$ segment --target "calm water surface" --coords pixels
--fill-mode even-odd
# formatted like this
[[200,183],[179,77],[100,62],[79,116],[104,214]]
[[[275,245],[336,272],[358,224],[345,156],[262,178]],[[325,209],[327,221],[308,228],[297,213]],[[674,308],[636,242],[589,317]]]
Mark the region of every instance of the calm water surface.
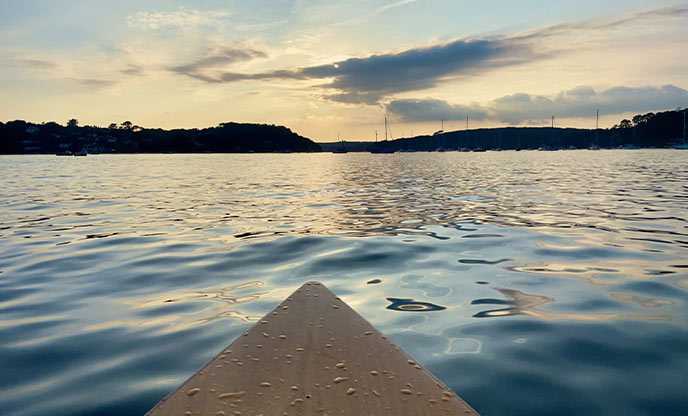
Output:
[[686,414],[688,402],[688,152],[649,150],[645,151],[602,151],[304,155],[106,155],[85,157],[0,156],[0,413],[15,415],[95,415],[142,414],[305,281],[320,280],[485,415],[652,414]]

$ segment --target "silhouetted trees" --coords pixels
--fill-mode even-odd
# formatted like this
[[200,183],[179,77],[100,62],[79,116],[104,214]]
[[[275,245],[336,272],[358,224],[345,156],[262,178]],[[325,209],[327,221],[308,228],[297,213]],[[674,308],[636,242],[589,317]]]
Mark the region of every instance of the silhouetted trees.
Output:
[[[683,116],[681,111],[668,111],[637,115],[630,120],[625,119],[610,129],[598,129],[553,128],[549,127],[542,128],[514,127],[447,132],[430,136],[420,136],[384,142],[385,149],[390,151],[405,150],[412,150],[430,151],[440,149],[474,149],[478,148],[489,149],[534,149],[538,148],[551,149],[574,147],[579,148],[587,148],[593,145],[609,148],[629,146],[646,147],[666,147],[681,141],[683,125]],[[365,142],[347,142],[347,150],[352,151],[366,151],[374,150],[375,143]],[[322,145],[325,151],[333,151],[339,143],[327,143]]]
[[77,119],[70,119],[65,127],[53,122],[38,124],[30,123],[20,120],[0,124],[0,153],[8,154],[19,153],[57,153],[85,151],[92,153],[121,153],[144,152],[148,153],[235,152],[273,152],[282,151],[305,152],[321,152],[320,146],[282,126],[260,124],[223,123],[216,127],[201,129],[178,129],[172,130],[146,129],[127,121],[120,124],[112,123],[106,128],[91,126],[79,127]]
[[613,127],[616,128],[632,128],[633,126],[632,122],[630,120],[626,119],[625,119],[621,121],[619,125]]
[[641,123],[645,123],[651,119],[655,116],[655,114],[651,112],[644,115],[637,115],[632,118],[633,125],[636,126],[640,125]]

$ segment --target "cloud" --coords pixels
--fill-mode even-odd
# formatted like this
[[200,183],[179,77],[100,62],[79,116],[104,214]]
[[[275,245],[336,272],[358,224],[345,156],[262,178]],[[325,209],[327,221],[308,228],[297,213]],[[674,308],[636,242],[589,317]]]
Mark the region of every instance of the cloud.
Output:
[[335,26],[347,26],[352,25],[363,24],[369,21],[379,15],[391,9],[411,4],[416,2],[416,0],[399,0],[394,2],[383,5],[367,13],[359,14],[355,17],[346,20],[342,20],[336,23],[335,22]]
[[413,3],[417,0],[398,0],[400,1],[393,2],[380,7],[374,11],[374,14],[379,14],[391,9],[409,4]]
[[214,77],[207,74],[208,70],[212,70],[218,67],[225,66],[238,62],[251,60],[257,58],[266,58],[267,56],[264,52],[249,48],[234,48],[221,46],[208,49],[203,56],[191,63],[187,64],[170,67],[170,71],[189,76],[208,82],[230,82],[228,81],[223,81],[223,75],[231,79],[230,73],[222,73],[218,76]]
[[518,36],[521,40],[537,38],[543,38],[554,35],[576,31],[596,31],[610,29],[645,21],[654,20],[664,20],[679,19],[688,16],[688,7],[680,6],[670,7],[653,9],[625,15],[618,17],[569,22],[536,29]]
[[[223,70],[219,64],[230,64],[241,58],[246,60],[266,56],[252,53],[235,57],[233,49],[227,56],[221,54],[204,56],[196,61],[170,68],[175,72],[209,83],[229,83],[250,80],[296,80],[319,81],[313,84],[324,98],[332,101],[353,104],[377,104],[396,94],[433,88],[445,82],[476,75],[502,68],[512,67],[551,57],[564,51],[552,51],[542,42],[551,36],[584,30],[597,30],[610,28],[650,19],[668,19],[688,15],[688,7],[674,7],[656,9],[618,17],[588,21],[571,22],[537,29],[530,32],[490,37],[457,39],[449,42],[395,52],[382,53],[363,57],[356,57],[323,65],[292,68],[256,73],[245,73]],[[521,96],[505,98],[497,104],[504,106],[504,114],[514,113],[514,119],[521,118],[516,109],[508,109],[514,102],[526,98]],[[409,4],[412,0],[403,0],[386,4],[373,13],[381,13],[391,8]],[[547,107],[547,101],[539,102],[541,97],[529,97],[531,107]]]
[[598,108],[602,114],[619,114],[629,112],[637,113],[688,106],[688,91],[672,85],[666,85],[661,87],[646,86],[642,87],[628,87],[620,86],[597,92],[592,87],[582,86],[561,92],[553,97],[520,93],[500,97],[485,106],[477,104],[465,105],[453,105],[441,100],[432,99],[414,100],[394,100],[387,104],[387,111],[408,122],[436,120],[443,118],[447,120],[456,120],[463,119],[468,115],[471,119],[492,120],[516,125],[531,121],[546,119],[553,115],[560,118],[591,117]]
[[[64,68],[64,63],[60,64],[56,62],[44,59],[30,58],[20,58],[15,60],[18,64],[40,73],[44,78],[56,80],[65,81],[93,89],[103,89],[117,84],[118,80],[104,79],[110,77],[106,74],[103,78],[95,77],[91,74],[77,73],[81,71],[73,71],[69,74]],[[134,70],[133,65],[120,72],[124,73],[129,70]]]
[[90,88],[95,89],[103,89],[117,84],[117,81],[100,79],[83,78],[65,77],[64,80],[71,82]]
[[41,59],[26,58],[22,58],[17,60],[18,63],[31,69],[47,71],[52,71],[57,69],[57,65],[53,62]]
[[499,67],[514,65],[536,59],[537,55],[526,45],[506,39],[492,38],[488,39],[463,39],[423,48],[415,48],[400,52],[375,55],[363,58],[352,58],[332,64],[252,74],[245,74],[232,72],[214,73],[202,70],[207,58],[202,58],[194,63],[175,67],[174,71],[211,83],[223,83],[248,80],[283,79],[312,80],[330,80],[319,86],[332,93],[324,95],[331,100],[352,103],[375,103],[385,96],[400,92],[430,88],[449,78],[471,75]]
[[446,120],[461,120],[468,117],[474,120],[483,120],[488,118],[489,114],[487,110],[483,108],[478,104],[474,103],[470,105],[452,105],[443,100],[433,99],[404,99],[391,101],[386,107],[388,112],[399,116],[405,121],[411,122],[426,121],[435,121],[443,118]]
[[125,75],[133,76],[142,75],[144,71],[143,67],[139,65],[135,65],[131,64],[133,65],[128,65],[127,67],[119,72]]
[[534,58],[534,54],[528,46],[513,43],[508,40],[507,39],[457,40],[444,44],[421,48],[410,49],[403,52],[375,55],[364,58],[353,58],[333,64],[304,68],[298,71],[308,77],[321,79],[332,78],[332,82],[323,86],[336,90],[340,93],[355,93],[376,96],[378,100],[383,97],[394,93],[425,89],[436,86],[443,80],[463,75],[470,75],[498,67],[514,65]]
[[508,95],[497,99],[490,106],[495,119],[504,122],[512,124],[518,124],[528,121],[548,118],[552,115],[559,117],[584,117],[593,115],[597,109],[606,114],[618,114],[626,112],[644,112],[686,106],[688,102],[688,91],[672,85],[668,85],[661,87],[616,87],[598,92],[589,87],[581,86],[568,91],[563,91],[554,98],[542,96],[523,94]]
[[133,27],[154,30],[172,27],[216,26],[222,24],[223,19],[229,15],[226,11],[210,11],[188,10],[182,10],[166,12],[139,12],[127,17],[127,24]]
[[254,31],[254,32],[267,30],[277,26],[282,26],[288,24],[290,20],[281,20],[269,22],[255,23],[236,23],[233,27],[234,30],[239,31]]

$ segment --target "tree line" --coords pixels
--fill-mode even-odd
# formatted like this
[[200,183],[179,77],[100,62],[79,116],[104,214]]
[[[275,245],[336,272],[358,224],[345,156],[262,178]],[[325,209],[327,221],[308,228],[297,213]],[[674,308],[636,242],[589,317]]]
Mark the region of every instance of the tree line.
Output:
[[180,153],[218,152],[224,153],[267,152],[317,152],[321,150],[320,146],[309,139],[295,133],[286,127],[266,124],[232,123],[222,123],[216,126],[202,129],[179,129],[165,130],[158,128],[145,128],[126,121],[119,124],[111,123],[108,127],[88,126],[80,126],[77,118],[72,118],[63,126],[54,122],[40,123],[40,124],[17,120],[4,123],[0,122],[0,153],[5,154],[36,153],[74,153],[78,152],[99,153]]

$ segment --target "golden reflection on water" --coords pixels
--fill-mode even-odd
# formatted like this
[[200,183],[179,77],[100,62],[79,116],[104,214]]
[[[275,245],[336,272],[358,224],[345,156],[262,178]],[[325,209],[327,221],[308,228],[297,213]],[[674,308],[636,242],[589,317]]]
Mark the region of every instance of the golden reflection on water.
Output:
[[[386,155],[351,154],[341,155],[103,155],[77,160],[61,158],[37,158],[25,169],[5,169],[7,218],[1,234],[25,243],[22,249],[52,261],[72,252],[70,268],[87,267],[89,254],[103,252],[110,243],[130,251],[150,251],[151,268],[161,267],[167,250],[186,261],[185,268],[210,266],[215,258],[193,258],[197,252],[226,254],[249,244],[271,242],[286,236],[331,235],[350,237],[402,236],[407,243],[426,236],[456,243],[456,256],[449,261],[468,270],[484,270],[479,280],[489,280],[516,271],[526,283],[539,276],[574,279],[609,288],[627,281],[660,279],[686,291],[685,273],[688,238],[685,200],[688,194],[685,160],[678,152],[662,151],[549,152],[423,153]],[[176,303],[210,302],[201,312],[187,313],[187,327],[230,316],[246,322],[257,318],[239,306],[283,293],[266,278],[266,290],[237,295],[243,288],[230,286],[202,291],[171,291],[158,296],[124,301],[134,309],[145,311]],[[303,268],[316,259],[344,256],[349,248],[321,249],[302,259],[276,263],[265,273],[280,274]],[[642,300],[620,296],[610,289],[615,299],[654,309],[672,304],[668,299]],[[514,310],[547,320],[554,316],[532,306],[493,312],[490,316],[510,316]],[[401,282],[399,290],[420,287],[417,281]],[[384,293],[379,298],[407,299],[406,294]],[[157,324],[175,328],[182,320]],[[447,285],[450,306],[456,293]],[[430,287],[422,295],[432,297],[435,289]],[[154,323],[158,318],[146,316],[144,322]],[[594,314],[596,320],[612,316]]]
[[[138,325],[147,326],[164,326],[162,333],[179,331],[203,325],[222,318],[234,318],[244,322],[254,322],[260,319],[262,315],[254,315],[248,314],[242,310],[240,305],[256,301],[267,295],[271,291],[253,291],[249,294],[236,295],[231,293],[255,288],[265,287],[265,281],[250,281],[239,284],[201,291],[180,292],[164,293],[149,297],[134,299],[128,299],[123,302],[134,309],[149,310],[163,307],[168,304],[185,303],[202,301],[207,302],[200,313],[193,313],[193,319],[189,319],[179,314],[169,314],[161,317],[149,318],[140,321]],[[109,326],[119,326],[121,322],[112,322],[101,324],[100,329]]]

